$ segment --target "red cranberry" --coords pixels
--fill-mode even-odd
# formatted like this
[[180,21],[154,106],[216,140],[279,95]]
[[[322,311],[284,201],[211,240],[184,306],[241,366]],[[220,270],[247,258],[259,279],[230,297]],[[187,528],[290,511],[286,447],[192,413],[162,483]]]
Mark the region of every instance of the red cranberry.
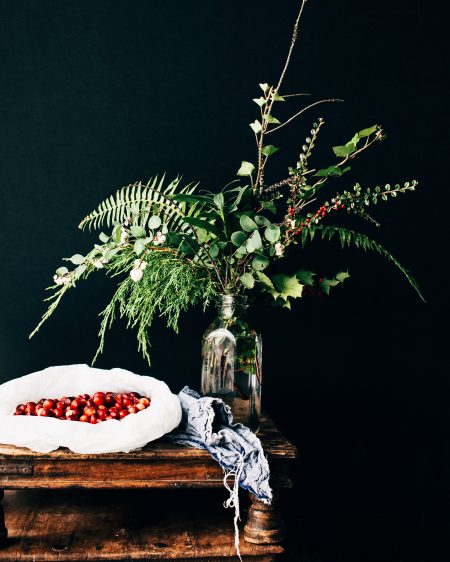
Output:
[[108,410],[106,408],[104,409],[99,409],[97,413],[97,415],[98,419],[102,421],[105,420],[108,414]]
[[90,420],[89,416],[88,416],[84,414],[80,416],[79,421],[82,422],[86,423],[90,421]]
[[137,411],[142,411],[146,409],[146,407],[143,403],[139,402],[134,406]]
[[98,419],[96,415],[91,415],[89,419],[89,422],[92,424],[96,424],[98,423]]
[[119,415],[120,419],[122,419],[127,416],[129,415],[129,414],[128,410],[123,409],[119,411]]
[[140,399],[140,403],[144,405],[146,408],[150,406],[150,399],[147,397],[143,397]]
[[114,405],[116,401],[115,397],[113,393],[107,393],[105,403],[107,407],[109,407],[114,406]]
[[98,406],[100,405],[104,405],[106,401],[106,397],[104,393],[103,392],[99,392],[94,394],[93,399],[94,403]]
[[122,402],[123,406],[127,407],[132,405],[133,403],[133,398],[128,395],[123,395]]
[[35,414],[36,406],[37,405],[33,402],[28,402],[25,407],[25,409],[26,413],[31,415]]
[[65,415],[67,419],[71,419],[72,417],[76,417],[78,420],[78,415],[79,415],[77,410],[69,408],[68,410],[67,408]]
[[88,416],[91,416],[95,415],[97,411],[95,407],[85,407],[83,413]]
[[82,408],[83,404],[82,400],[78,399],[80,398],[75,398],[71,403],[70,405],[71,409],[78,410]]
[[128,412],[131,414],[136,414],[138,412],[137,408],[133,406],[129,406],[128,408]]

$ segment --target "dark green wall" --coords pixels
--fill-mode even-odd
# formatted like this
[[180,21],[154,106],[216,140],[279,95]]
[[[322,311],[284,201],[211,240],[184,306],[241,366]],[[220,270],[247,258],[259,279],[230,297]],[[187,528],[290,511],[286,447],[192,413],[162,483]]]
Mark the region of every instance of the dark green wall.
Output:
[[[305,505],[343,499],[336,490],[343,481],[355,505],[418,517],[407,491],[423,484],[423,509],[430,497],[443,498],[430,484],[437,473],[444,474],[442,455],[448,428],[448,386],[443,357],[443,332],[437,328],[447,301],[445,234],[447,179],[439,170],[446,167],[447,131],[443,124],[445,90],[437,87],[443,69],[445,36],[419,1],[377,2],[312,0],[308,3],[300,41],[286,83],[287,90],[311,92],[314,99],[331,96],[343,97],[346,103],[320,107],[281,134],[275,143],[283,148],[273,159],[272,177],[276,179],[293,160],[313,120],[322,115],[327,121],[317,154],[327,157],[330,145],[344,143],[354,131],[381,121],[389,139],[355,163],[353,178],[367,185],[419,178],[420,190],[375,211],[384,229],[369,232],[387,245],[416,275],[429,302],[423,305],[396,270],[378,257],[319,243],[296,257],[296,262],[328,275],[347,266],[353,277],[329,299],[300,301],[291,312],[265,309],[254,312],[255,322],[263,331],[265,348],[264,401],[303,450],[302,478],[310,481],[311,496],[304,490]],[[116,187],[166,171],[216,190],[232,179],[240,160],[253,158],[253,139],[247,124],[257,116],[251,99],[258,94],[258,82],[275,81],[285,55],[297,2],[242,1],[82,0],[0,0],[0,169],[1,247],[0,382],[50,365],[90,361],[96,349],[97,315],[111,295],[115,284],[99,275],[72,292],[48,324],[30,343],[26,338],[45,308],[41,300],[61,257],[87,250],[94,237],[76,230],[79,220]],[[156,322],[153,337],[153,365],[150,370],[135,352],[134,335],[118,328],[112,331],[99,367],[120,366],[166,379],[176,392],[183,384],[198,385],[200,336],[211,316],[194,311],[183,319],[178,337]]]

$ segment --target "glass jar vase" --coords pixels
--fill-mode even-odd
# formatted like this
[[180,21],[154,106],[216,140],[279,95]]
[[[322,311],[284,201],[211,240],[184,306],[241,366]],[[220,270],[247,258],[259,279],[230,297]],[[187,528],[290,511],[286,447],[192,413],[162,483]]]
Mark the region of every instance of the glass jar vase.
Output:
[[261,408],[261,384],[262,340],[260,335],[249,326],[247,319],[247,296],[221,295],[218,305],[218,316],[204,333],[202,343],[202,373],[201,390],[203,395],[219,397],[225,401],[231,408],[235,422],[240,422],[256,432],[259,428]]

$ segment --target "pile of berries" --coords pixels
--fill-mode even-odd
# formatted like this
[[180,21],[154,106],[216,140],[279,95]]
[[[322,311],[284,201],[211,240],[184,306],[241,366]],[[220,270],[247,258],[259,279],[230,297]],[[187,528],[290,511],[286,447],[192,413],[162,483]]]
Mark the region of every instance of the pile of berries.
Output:
[[63,420],[76,421],[94,424],[109,420],[120,420],[131,414],[135,414],[149,407],[151,403],[150,397],[141,396],[136,392],[120,393],[106,392],[97,392],[92,397],[88,394],[84,394],[73,397],[63,397],[59,399],[42,399],[37,402],[30,402],[18,405],[14,415],[51,417]]

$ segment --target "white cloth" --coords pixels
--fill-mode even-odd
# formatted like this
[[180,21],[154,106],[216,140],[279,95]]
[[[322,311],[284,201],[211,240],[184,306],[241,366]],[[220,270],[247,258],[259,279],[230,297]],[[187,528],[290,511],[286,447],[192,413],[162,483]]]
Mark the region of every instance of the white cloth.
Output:
[[[98,453],[127,452],[141,447],[175,429],[181,421],[181,407],[178,397],[172,393],[166,383],[151,377],[138,375],[126,370],[118,368],[107,370],[92,368],[87,365],[77,365],[55,366],[15,379],[0,385],[0,443],[29,448],[34,451],[46,453],[61,447],[66,447],[76,453]],[[74,396],[85,393],[92,394],[99,391],[121,393],[134,391],[151,398],[151,406],[136,414],[130,415],[121,420],[110,420],[95,424],[60,420],[53,418],[29,416],[14,416],[16,405],[30,401],[36,402],[42,398],[58,398],[64,396]]]

